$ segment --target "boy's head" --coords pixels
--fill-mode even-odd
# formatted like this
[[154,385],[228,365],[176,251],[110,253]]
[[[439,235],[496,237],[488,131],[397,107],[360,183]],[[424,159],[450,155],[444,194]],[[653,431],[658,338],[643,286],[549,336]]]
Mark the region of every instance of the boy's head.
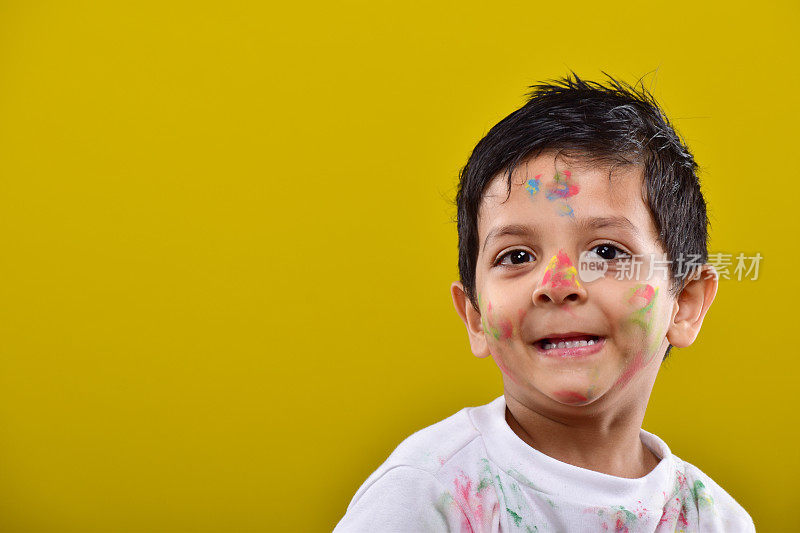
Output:
[[706,205],[699,186],[694,159],[646,89],[639,90],[610,78],[608,86],[575,78],[534,86],[528,103],[495,125],[475,148],[463,170],[457,196],[460,282],[452,286],[454,302],[468,329],[473,352],[480,356],[492,355],[515,388],[527,385],[560,403],[586,405],[615,388],[624,388],[640,374],[654,375],[672,345],[688,346],[695,338],[716,291],[716,279],[708,279]]

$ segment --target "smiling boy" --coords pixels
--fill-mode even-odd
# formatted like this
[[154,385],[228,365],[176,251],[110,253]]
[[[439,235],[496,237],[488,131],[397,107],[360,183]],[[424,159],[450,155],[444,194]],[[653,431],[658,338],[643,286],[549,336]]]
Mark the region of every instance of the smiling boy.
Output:
[[[358,490],[335,531],[755,531],[751,517],[734,499],[702,471],[672,454],[664,441],[640,428],[659,367],[672,348],[692,345],[718,289],[716,275],[707,261],[707,216],[693,158],[649,93],[611,79],[607,85],[575,78],[534,86],[528,103],[493,127],[475,148],[461,174],[457,200],[460,280],[450,287],[455,307],[466,327],[473,355],[492,358],[502,373],[504,394],[485,406],[467,408],[407,438]],[[680,261],[695,258],[688,266]]]

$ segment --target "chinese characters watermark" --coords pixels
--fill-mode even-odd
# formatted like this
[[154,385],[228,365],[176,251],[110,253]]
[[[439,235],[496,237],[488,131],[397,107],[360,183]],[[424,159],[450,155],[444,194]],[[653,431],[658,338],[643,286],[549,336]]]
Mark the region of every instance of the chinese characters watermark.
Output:
[[714,268],[705,270],[700,268],[704,264],[699,254],[681,255],[673,260],[666,259],[660,254],[642,254],[626,255],[620,258],[606,259],[593,252],[582,252],[579,259],[578,272],[581,281],[590,282],[611,275],[617,280],[650,279],[656,276],[669,278],[671,271],[675,276],[694,281],[702,276],[726,280],[735,279],[739,281],[747,280],[754,281],[758,279],[760,266],[764,257],[756,251],[755,255],[716,253],[709,254],[706,262]]

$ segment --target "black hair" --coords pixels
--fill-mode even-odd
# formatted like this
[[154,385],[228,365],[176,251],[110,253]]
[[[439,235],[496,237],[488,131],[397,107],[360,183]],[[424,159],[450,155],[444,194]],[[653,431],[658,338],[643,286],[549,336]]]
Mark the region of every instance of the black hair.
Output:
[[[697,175],[698,166],[688,148],[669,121],[651,93],[639,80],[638,87],[617,80],[604,72],[609,79],[606,84],[581,79],[572,71],[572,76],[530,86],[527,102],[498,123],[478,142],[460,173],[456,198],[460,280],[472,305],[478,309],[475,287],[476,266],[478,253],[478,213],[484,190],[499,173],[507,172],[510,195],[512,173],[519,164],[546,151],[554,150],[571,157],[615,165],[644,164],[643,196],[654,220],[659,241],[670,260],[671,291],[674,296],[678,294],[686,281],[697,270],[676,268],[675,259],[694,257],[694,265],[707,262],[708,220],[706,206]],[[665,352],[664,359],[670,353],[671,344]]]

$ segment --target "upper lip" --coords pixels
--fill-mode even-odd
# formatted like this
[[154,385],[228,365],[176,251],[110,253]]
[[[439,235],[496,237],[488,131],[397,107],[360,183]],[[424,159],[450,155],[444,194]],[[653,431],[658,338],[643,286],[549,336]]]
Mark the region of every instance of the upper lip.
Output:
[[569,331],[571,332],[557,332],[549,333],[545,335],[541,336],[534,341],[534,343],[538,343],[545,339],[552,338],[558,338],[582,336],[590,336],[603,337],[600,335],[595,333],[587,332]]

